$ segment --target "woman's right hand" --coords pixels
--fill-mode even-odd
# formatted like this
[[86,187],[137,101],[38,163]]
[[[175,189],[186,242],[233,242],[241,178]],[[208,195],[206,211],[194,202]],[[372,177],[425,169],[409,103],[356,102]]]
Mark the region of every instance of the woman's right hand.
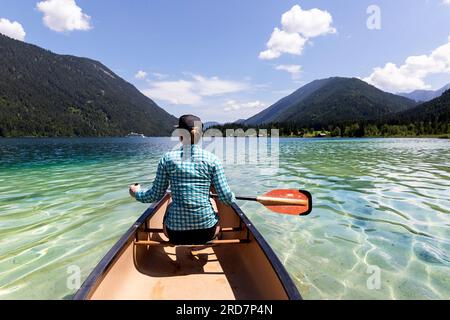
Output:
[[136,197],[136,194],[139,190],[140,192],[140,185],[138,184],[134,184],[130,186],[129,190],[130,196],[134,198]]

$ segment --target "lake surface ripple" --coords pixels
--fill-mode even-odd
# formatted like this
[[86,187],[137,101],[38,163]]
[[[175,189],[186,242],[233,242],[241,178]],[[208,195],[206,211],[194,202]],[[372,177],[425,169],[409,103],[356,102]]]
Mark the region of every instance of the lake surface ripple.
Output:
[[[314,211],[307,217],[296,217],[273,214],[257,203],[239,203],[277,253],[306,299],[450,299],[450,140],[429,139],[281,139],[279,169],[271,172],[257,165],[226,165],[226,172],[235,194],[256,195],[274,188],[299,188],[309,190],[314,196]],[[78,266],[84,279],[107,251],[145,209],[146,205],[131,201],[127,189],[129,184],[139,182],[148,185],[154,176],[157,162],[163,153],[174,146],[174,142],[164,138],[128,139],[105,138],[99,139],[0,139],[0,299],[70,299],[76,290],[67,286],[68,266]]]

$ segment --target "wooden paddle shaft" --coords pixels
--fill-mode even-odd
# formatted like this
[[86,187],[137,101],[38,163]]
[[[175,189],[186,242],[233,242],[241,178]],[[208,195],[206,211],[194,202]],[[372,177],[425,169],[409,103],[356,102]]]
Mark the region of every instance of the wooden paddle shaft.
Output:
[[[254,201],[258,202],[266,206],[285,206],[289,205],[296,206],[306,206],[310,205],[308,200],[300,199],[293,199],[285,198],[271,197],[265,196],[251,197],[247,197],[237,196],[236,198],[237,200]],[[211,194],[212,198],[216,198],[219,196],[216,194]]]
[[309,202],[308,200],[298,199],[281,198],[262,196],[256,197],[256,201],[266,206],[284,206],[288,205],[299,206],[308,206]]

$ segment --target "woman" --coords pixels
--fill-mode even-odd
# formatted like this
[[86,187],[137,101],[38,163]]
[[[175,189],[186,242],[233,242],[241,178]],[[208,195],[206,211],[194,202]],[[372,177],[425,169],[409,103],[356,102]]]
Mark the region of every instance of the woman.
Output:
[[180,139],[183,146],[178,150],[166,153],[159,162],[155,180],[152,187],[146,191],[140,191],[139,185],[131,185],[130,194],[142,203],[152,203],[162,199],[170,185],[172,196],[172,202],[164,219],[164,229],[170,241],[175,244],[203,244],[215,238],[220,229],[218,215],[213,209],[210,199],[210,191],[212,186],[217,193],[220,201],[230,206],[236,200],[227,182],[222,164],[215,155],[200,148],[197,144],[201,138],[203,126],[200,119],[192,115],[183,115],[179,120]]

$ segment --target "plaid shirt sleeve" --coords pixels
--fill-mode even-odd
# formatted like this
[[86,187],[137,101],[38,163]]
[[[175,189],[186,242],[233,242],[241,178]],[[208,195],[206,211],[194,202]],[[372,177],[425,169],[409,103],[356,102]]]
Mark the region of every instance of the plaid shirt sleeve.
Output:
[[136,193],[136,200],[143,203],[151,203],[156,202],[162,199],[166,192],[168,188],[169,184],[169,178],[165,166],[165,156],[159,162],[157,170],[156,177],[151,188],[146,191],[140,191]]
[[218,195],[220,201],[228,205],[232,205],[236,201],[234,193],[231,190],[228,184],[224,171],[222,163],[218,159],[215,163],[214,167],[212,183]]

